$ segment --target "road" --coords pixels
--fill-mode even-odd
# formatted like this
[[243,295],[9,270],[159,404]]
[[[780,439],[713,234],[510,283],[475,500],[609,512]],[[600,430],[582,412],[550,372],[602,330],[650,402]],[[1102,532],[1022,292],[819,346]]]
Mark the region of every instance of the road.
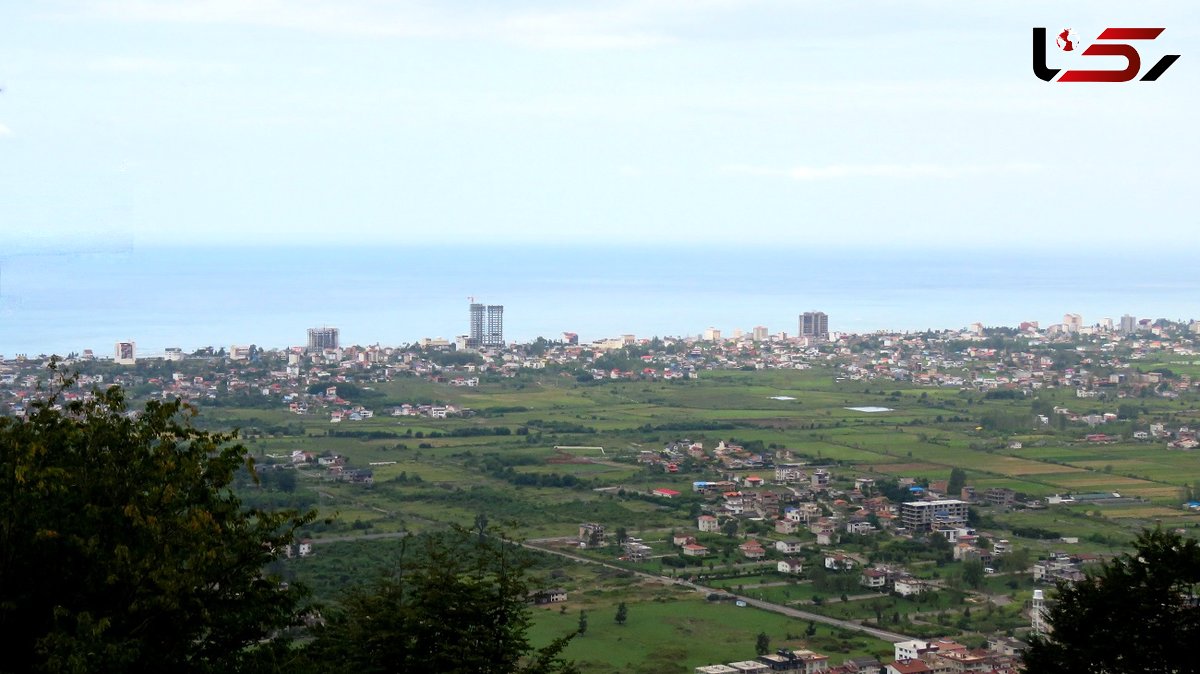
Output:
[[621,571],[628,572],[645,579],[670,585],[680,585],[703,593],[716,593],[734,597],[750,606],[796,618],[834,626],[842,629],[864,633],[892,643],[915,639],[913,637],[873,627],[850,621],[842,620],[790,607],[741,596],[724,589],[716,588],[635,570],[573,554],[568,552],[541,547],[530,542],[519,542],[523,547],[545,553],[552,554],[580,562],[602,566]]
[[[559,556],[578,562],[602,566],[619,571],[631,573],[638,577],[666,585],[679,585],[705,594],[715,593],[734,597],[750,606],[803,620],[807,620],[869,635],[890,642],[909,641],[914,637],[794,608],[743,596],[722,588],[715,588],[669,577],[630,569],[614,564],[592,559],[564,551],[540,546],[536,541],[513,541],[528,549]],[[391,539],[407,536],[405,532],[350,535],[312,539],[314,545],[347,541]],[[558,539],[540,539],[545,542]]]

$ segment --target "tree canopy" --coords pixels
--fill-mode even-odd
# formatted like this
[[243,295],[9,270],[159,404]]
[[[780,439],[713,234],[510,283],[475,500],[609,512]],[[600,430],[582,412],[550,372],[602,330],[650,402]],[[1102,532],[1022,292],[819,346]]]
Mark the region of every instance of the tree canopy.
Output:
[[1196,671],[1195,644],[1200,642],[1200,608],[1197,604],[1197,592],[1200,588],[1200,545],[1177,534],[1157,529],[1144,531],[1136,541],[1134,553],[1122,555],[1075,585],[1060,583],[1046,617],[1051,629],[1046,636],[1033,639],[1025,657],[1027,674],[1078,674],[1169,673]]
[[[327,615],[325,625],[315,630],[316,640],[305,650],[310,662],[321,663],[315,671],[366,674],[389,672],[423,671],[450,674],[540,674],[576,672],[559,654],[573,635],[566,635],[537,650],[526,639],[530,623],[529,590],[525,572],[531,560],[520,547],[479,531],[456,530],[403,538],[393,570],[373,584],[352,590],[344,600]],[[586,619],[581,612],[579,633],[585,631]]]
[[247,669],[274,634],[298,622],[305,593],[261,572],[315,513],[245,509],[229,487],[239,468],[254,465],[232,434],[209,433],[192,428],[188,408],[180,403],[149,402],[143,411],[130,411],[121,390],[114,387],[87,400],[61,404],[56,394],[32,404],[25,419],[0,418],[0,631],[5,637],[5,671],[133,671],[220,672]]

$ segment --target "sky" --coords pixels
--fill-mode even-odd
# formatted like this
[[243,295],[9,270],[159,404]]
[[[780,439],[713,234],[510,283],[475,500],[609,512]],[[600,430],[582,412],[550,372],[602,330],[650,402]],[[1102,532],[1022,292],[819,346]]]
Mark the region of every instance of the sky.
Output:
[[[49,0],[3,3],[0,21],[0,256],[50,250],[145,246],[461,244],[831,246],[905,248],[1113,250],[1116,255],[1178,249],[1196,241],[1200,2],[639,0],[635,2],[390,2],[379,0]],[[1085,46],[1107,26],[1166,27],[1158,40],[1138,43],[1145,71],[1163,53],[1182,56],[1156,83],[1045,83],[1031,73],[1031,28],[1072,29]],[[1121,59],[1063,52],[1049,44],[1050,67],[1120,68]]]

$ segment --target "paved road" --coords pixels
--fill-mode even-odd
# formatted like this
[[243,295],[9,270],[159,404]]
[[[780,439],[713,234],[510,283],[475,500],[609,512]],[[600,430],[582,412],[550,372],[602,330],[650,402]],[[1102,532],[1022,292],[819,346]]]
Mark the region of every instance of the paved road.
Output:
[[913,637],[856,623],[738,595],[725,589],[715,588],[639,571],[561,551],[538,546],[528,542],[520,542],[522,546],[533,550],[556,555],[577,561],[606,567],[632,573],[639,577],[665,584],[677,584],[703,593],[716,593],[733,596],[750,606],[796,618],[834,626],[842,629],[865,633],[885,641],[896,642],[912,640]]
[[[842,629],[864,633],[886,641],[895,642],[912,640],[913,637],[857,623],[751,598],[739,595],[726,589],[716,588],[659,575],[630,569],[617,565],[592,559],[567,552],[537,545],[533,542],[519,542],[523,547],[540,552],[556,555],[579,562],[602,566],[619,571],[632,573],[638,577],[667,585],[678,585],[703,593],[716,593],[735,597],[750,606],[796,618],[834,626]],[[350,535],[312,539],[313,544],[322,544],[346,541],[402,538],[408,534],[404,532]]]

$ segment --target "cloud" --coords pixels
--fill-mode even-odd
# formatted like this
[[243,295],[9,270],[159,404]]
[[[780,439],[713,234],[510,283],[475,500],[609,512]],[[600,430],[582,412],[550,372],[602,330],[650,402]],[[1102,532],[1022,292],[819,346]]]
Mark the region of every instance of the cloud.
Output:
[[7,137],[13,135],[12,131],[9,127],[2,123],[0,123],[0,138]]
[[799,166],[788,168],[779,168],[739,164],[721,166],[721,173],[789,178],[799,181],[806,181],[851,178],[935,178],[948,179],[979,175],[1030,173],[1041,170],[1041,166],[1037,164],[1017,162],[1000,164],[955,165],[924,163],[894,164],[837,164],[822,166]]

